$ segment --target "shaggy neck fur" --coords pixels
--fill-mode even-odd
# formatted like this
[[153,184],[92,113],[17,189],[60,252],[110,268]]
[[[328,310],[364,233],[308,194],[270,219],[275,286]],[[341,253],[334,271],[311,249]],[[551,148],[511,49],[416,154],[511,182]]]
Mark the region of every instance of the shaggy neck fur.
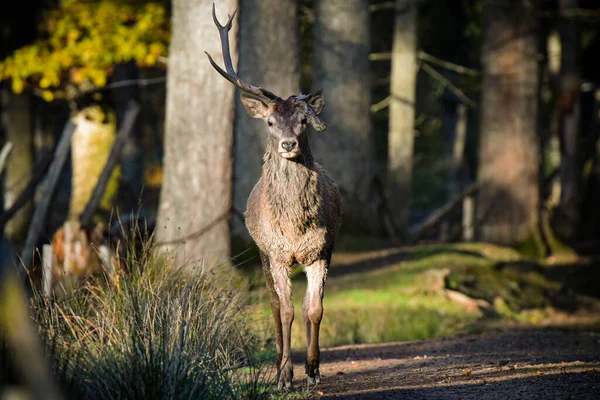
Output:
[[307,142],[302,144],[302,156],[292,159],[283,159],[272,145],[268,145],[264,156],[263,173],[266,185],[266,199],[272,215],[279,216],[278,220],[285,226],[303,233],[309,228],[315,226],[318,219],[320,200],[318,189],[318,175],[315,169],[315,164]]

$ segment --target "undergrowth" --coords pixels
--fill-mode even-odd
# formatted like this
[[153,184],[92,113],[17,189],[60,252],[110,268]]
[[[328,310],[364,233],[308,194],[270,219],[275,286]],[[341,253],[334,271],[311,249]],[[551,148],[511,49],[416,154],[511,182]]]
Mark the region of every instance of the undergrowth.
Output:
[[133,243],[126,256],[119,260],[115,273],[89,282],[67,299],[49,298],[35,292],[32,300],[34,319],[51,360],[54,375],[68,398],[104,399],[113,398],[138,399],[175,399],[186,398],[209,399],[262,398],[269,388],[271,377],[267,376],[265,364],[256,360],[256,343],[241,312],[242,297],[224,285],[217,272],[196,268],[193,275],[189,269],[170,266],[155,255],[151,245],[144,243],[136,248]]

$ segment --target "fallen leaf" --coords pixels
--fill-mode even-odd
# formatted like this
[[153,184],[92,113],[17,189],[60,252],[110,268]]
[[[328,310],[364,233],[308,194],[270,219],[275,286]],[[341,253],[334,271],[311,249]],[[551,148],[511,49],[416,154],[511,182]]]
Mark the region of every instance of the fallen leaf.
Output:
[[324,392],[323,391],[319,391],[316,393],[320,396],[324,396]]
[[470,377],[472,374],[472,370],[467,368],[467,369],[462,370],[465,372],[465,373],[467,377]]
[[542,375],[542,372],[539,370],[537,370],[536,373],[536,375]]
[[413,369],[412,372],[422,372],[423,369],[421,368],[415,368],[417,369]]

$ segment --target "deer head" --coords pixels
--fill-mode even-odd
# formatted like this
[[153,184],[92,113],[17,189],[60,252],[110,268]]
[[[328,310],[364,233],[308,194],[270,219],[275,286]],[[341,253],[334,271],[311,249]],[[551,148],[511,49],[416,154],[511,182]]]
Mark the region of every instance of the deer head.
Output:
[[212,13],[214,22],[220,33],[222,52],[226,71],[216,64],[208,52],[205,52],[212,66],[227,80],[243,91],[241,95],[241,100],[247,113],[252,117],[262,119],[267,122],[270,135],[269,140],[272,147],[282,157],[286,159],[295,159],[302,156],[309,151],[308,142],[305,131],[308,124],[319,132],[325,131],[326,125],[318,116],[322,110],[324,105],[322,89],[313,94],[291,96],[285,100],[265,89],[245,82],[238,76],[233,67],[230,53],[228,33],[232,26],[232,22],[236,12],[231,15],[226,25],[222,26],[217,19],[214,3]]

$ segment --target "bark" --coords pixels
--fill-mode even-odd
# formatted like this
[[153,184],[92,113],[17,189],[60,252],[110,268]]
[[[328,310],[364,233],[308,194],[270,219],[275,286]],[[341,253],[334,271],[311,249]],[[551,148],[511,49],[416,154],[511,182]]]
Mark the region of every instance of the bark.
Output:
[[[230,256],[230,239],[229,218],[232,196],[232,157],[234,94],[234,87],[214,70],[202,52],[207,51],[222,64],[220,37],[211,17],[212,1],[174,0],[172,7],[173,31],[169,54],[169,67],[167,90],[164,172],[157,226],[157,241],[177,266],[186,264],[193,268],[200,259],[207,264],[223,261]],[[222,24],[227,23],[227,15],[236,10],[237,0],[228,0],[216,3],[216,13]],[[232,54],[236,53],[237,21],[229,33]]]
[[[298,15],[298,0],[241,0],[239,22],[239,55],[238,74],[248,82],[268,89],[284,99],[300,93],[300,57]],[[244,212],[250,193],[260,176],[268,132],[264,121],[250,117],[242,106],[238,90],[236,96],[234,187],[234,206],[237,211]],[[233,233],[249,239],[243,221],[234,217],[232,221]]]
[[367,0],[316,0],[315,4],[316,18],[314,29],[314,55],[313,88],[323,87],[324,91],[325,107],[321,115],[328,127],[325,133],[311,136],[311,144],[316,160],[328,170],[336,181],[340,189],[344,211],[343,231],[354,233],[377,233],[382,227],[377,215],[377,193],[374,189],[376,170],[376,164],[370,117],[371,96],[369,56],[370,44],[370,18]]
[[[91,105],[78,112],[74,118],[77,128],[71,140],[71,164],[72,168],[71,193],[71,198],[69,210],[69,219],[78,219],[88,203],[96,186],[107,161],[116,138],[116,124],[114,112],[110,109],[101,107],[97,105]],[[112,173],[108,187],[102,197],[100,208],[108,214],[111,210],[115,194],[118,188],[120,168],[116,168]]]
[[404,230],[408,228],[411,204],[413,165],[414,135],[415,103],[416,83],[417,8],[414,0],[397,0],[392,53],[391,76],[391,94],[388,142],[388,168],[387,172],[388,194],[388,200],[394,216],[396,226]]
[[[581,206],[583,199],[583,152],[581,147],[580,128],[580,52],[578,23],[576,19],[564,17],[560,24],[561,52],[561,61],[558,106],[558,130],[561,159],[559,176],[561,187],[558,215],[558,223],[553,224],[557,229],[557,234],[565,239],[573,239],[581,219]],[[578,7],[578,0],[560,0],[561,14]]]
[[[32,176],[34,163],[33,133],[31,109],[31,99],[29,93],[17,95],[13,93],[8,89],[2,89],[2,129],[6,141],[12,143],[14,147],[8,162],[4,178],[4,209],[9,209],[17,199],[20,193],[24,190]],[[33,208],[32,202],[28,201],[5,225],[5,237],[15,243],[19,243],[25,240],[29,223],[31,219]]]
[[537,22],[532,1],[487,0],[484,6],[484,29],[482,63],[483,67],[482,106],[478,180],[480,188],[477,207],[477,239],[508,245],[517,245],[536,237],[538,199],[539,149],[536,132],[538,97]]
[[[121,174],[119,188],[119,200],[118,204],[121,212],[137,212],[143,185],[144,157],[141,124],[136,122],[130,134],[127,138],[121,150],[120,163]],[[129,85],[114,89],[113,94],[115,112],[118,130],[122,126],[130,101],[138,101],[138,89],[137,85]],[[114,82],[133,80],[138,79],[139,75],[137,66],[132,62],[116,65],[112,78]]]

